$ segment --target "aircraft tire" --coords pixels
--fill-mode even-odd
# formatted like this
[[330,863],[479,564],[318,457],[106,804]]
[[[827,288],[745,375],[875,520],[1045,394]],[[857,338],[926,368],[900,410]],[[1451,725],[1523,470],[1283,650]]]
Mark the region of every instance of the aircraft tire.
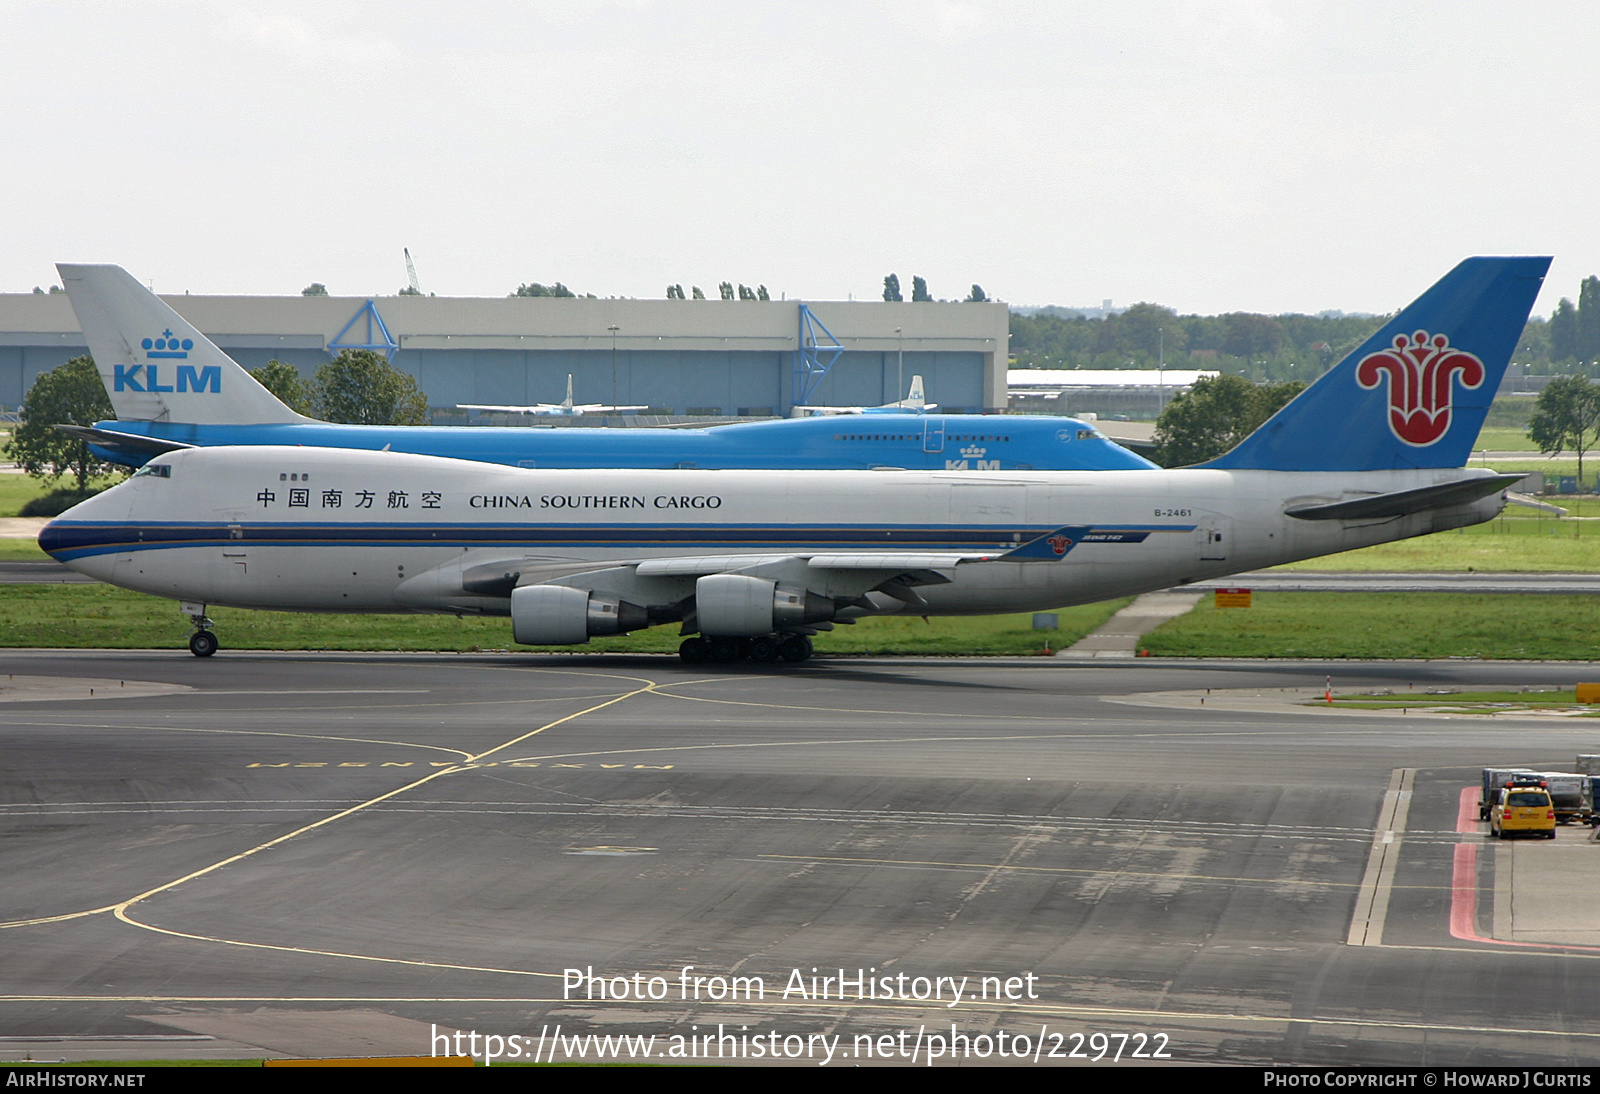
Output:
[[813,646],[809,638],[803,635],[791,635],[782,642],[779,647],[779,656],[787,663],[799,663],[809,659],[813,651]]
[[688,664],[702,664],[708,661],[710,656],[709,644],[703,637],[693,636],[685,639],[680,645],[679,654],[681,662]]
[[194,656],[204,658],[212,656],[219,647],[219,641],[211,630],[198,630],[191,635],[189,641],[189,649]]
[[751,638],[748,645],[750,661],[761,663],[767,663],[779,660],[780,642],[775,636],[766,635]]
[[712,662],[718,664],[730,664],[743,658],[745,654],[746,644],[743,639],[731,637],[714,637],[709,640],[709,655]]

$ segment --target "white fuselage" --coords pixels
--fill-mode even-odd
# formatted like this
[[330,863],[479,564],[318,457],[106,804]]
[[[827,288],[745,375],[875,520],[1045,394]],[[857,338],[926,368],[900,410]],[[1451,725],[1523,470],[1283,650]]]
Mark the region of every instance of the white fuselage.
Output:
[[463,576],[507,568],[559,577],[647,559],[737,555],[776,557],[854,554],[993,558],[1065,525],[1095,529],[1101,538],[1079,540],[1058,559],[970,562],[943,568],[949,583],[923,585],[918,606],[878,596],[875,610],[933,614],[983,614],[1044,609],[1132,594],[1486,521],[1503,507],[1502,495],[1401,517],[1361,520],[1303,520],[1285,516],[1284,509],[1454,482],[1488,473],[1464,470],[1329,472],[1174,470],[965,474],[907,471],[789,471],[530,470],[403,454],[324,448],[201,448],[163,455],[143,474],[70,510],[41,534],[44,547],[85,574],[140,592],[207,604],[281,610],[373,612],[506,611],[506,597],[476,595],[463,586]]

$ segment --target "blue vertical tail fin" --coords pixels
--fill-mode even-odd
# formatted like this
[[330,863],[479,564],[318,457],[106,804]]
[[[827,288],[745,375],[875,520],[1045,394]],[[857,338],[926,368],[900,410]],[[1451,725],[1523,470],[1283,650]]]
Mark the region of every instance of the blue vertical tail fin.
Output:
[[1466,259],[1233,449],[1202,467],[1222,469],[1313,470],[1355,471],[1463,466],[1474,445],[1552,259],[1546,257],[1478,257]]

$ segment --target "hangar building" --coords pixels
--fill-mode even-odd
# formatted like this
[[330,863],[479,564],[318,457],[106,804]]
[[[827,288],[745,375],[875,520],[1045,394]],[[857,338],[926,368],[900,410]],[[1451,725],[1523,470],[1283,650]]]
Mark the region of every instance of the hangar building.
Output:
[[[522,298],[181,296],[162,298],[248,369],[259,368],[273,358],[294,364],[307,377],[342,348],[372,348],[415,377],[434,408],[464,403],[523,405],[560,402],[570,372],[577,403],[648,405],[647,413],[681,415],[787,415],[794,405],[876,406],[902,398],[913,374],[925,377],[926,397],[947,412],[1002,412],[1007,404],[1008,313],[1004,304]],[[0,406],[18,406],[38,374],[88,351],[65,293],[0,294]]]

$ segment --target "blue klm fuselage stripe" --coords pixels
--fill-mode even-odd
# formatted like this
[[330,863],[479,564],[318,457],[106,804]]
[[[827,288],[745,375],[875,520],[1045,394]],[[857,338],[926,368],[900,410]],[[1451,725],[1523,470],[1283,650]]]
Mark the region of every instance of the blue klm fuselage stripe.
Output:
[[[1004,549],[1052,531],[1055,526],[956,528],[945,526],[906,526],[682,525],[638,526],[621,525],[449,524],[434,525],[363,523],[286,524],[150,522],[142,524],[56,521],[40,532],[40,547],[61,560],[113,553],[210,546],[258,547],[274,546],[591,548],[624,547],[642,550],[727,548],[824,550],[881,547],[929,550]],[[1095,532],[1175,532],[1192,530],[1192,526],[1096,526]]]

